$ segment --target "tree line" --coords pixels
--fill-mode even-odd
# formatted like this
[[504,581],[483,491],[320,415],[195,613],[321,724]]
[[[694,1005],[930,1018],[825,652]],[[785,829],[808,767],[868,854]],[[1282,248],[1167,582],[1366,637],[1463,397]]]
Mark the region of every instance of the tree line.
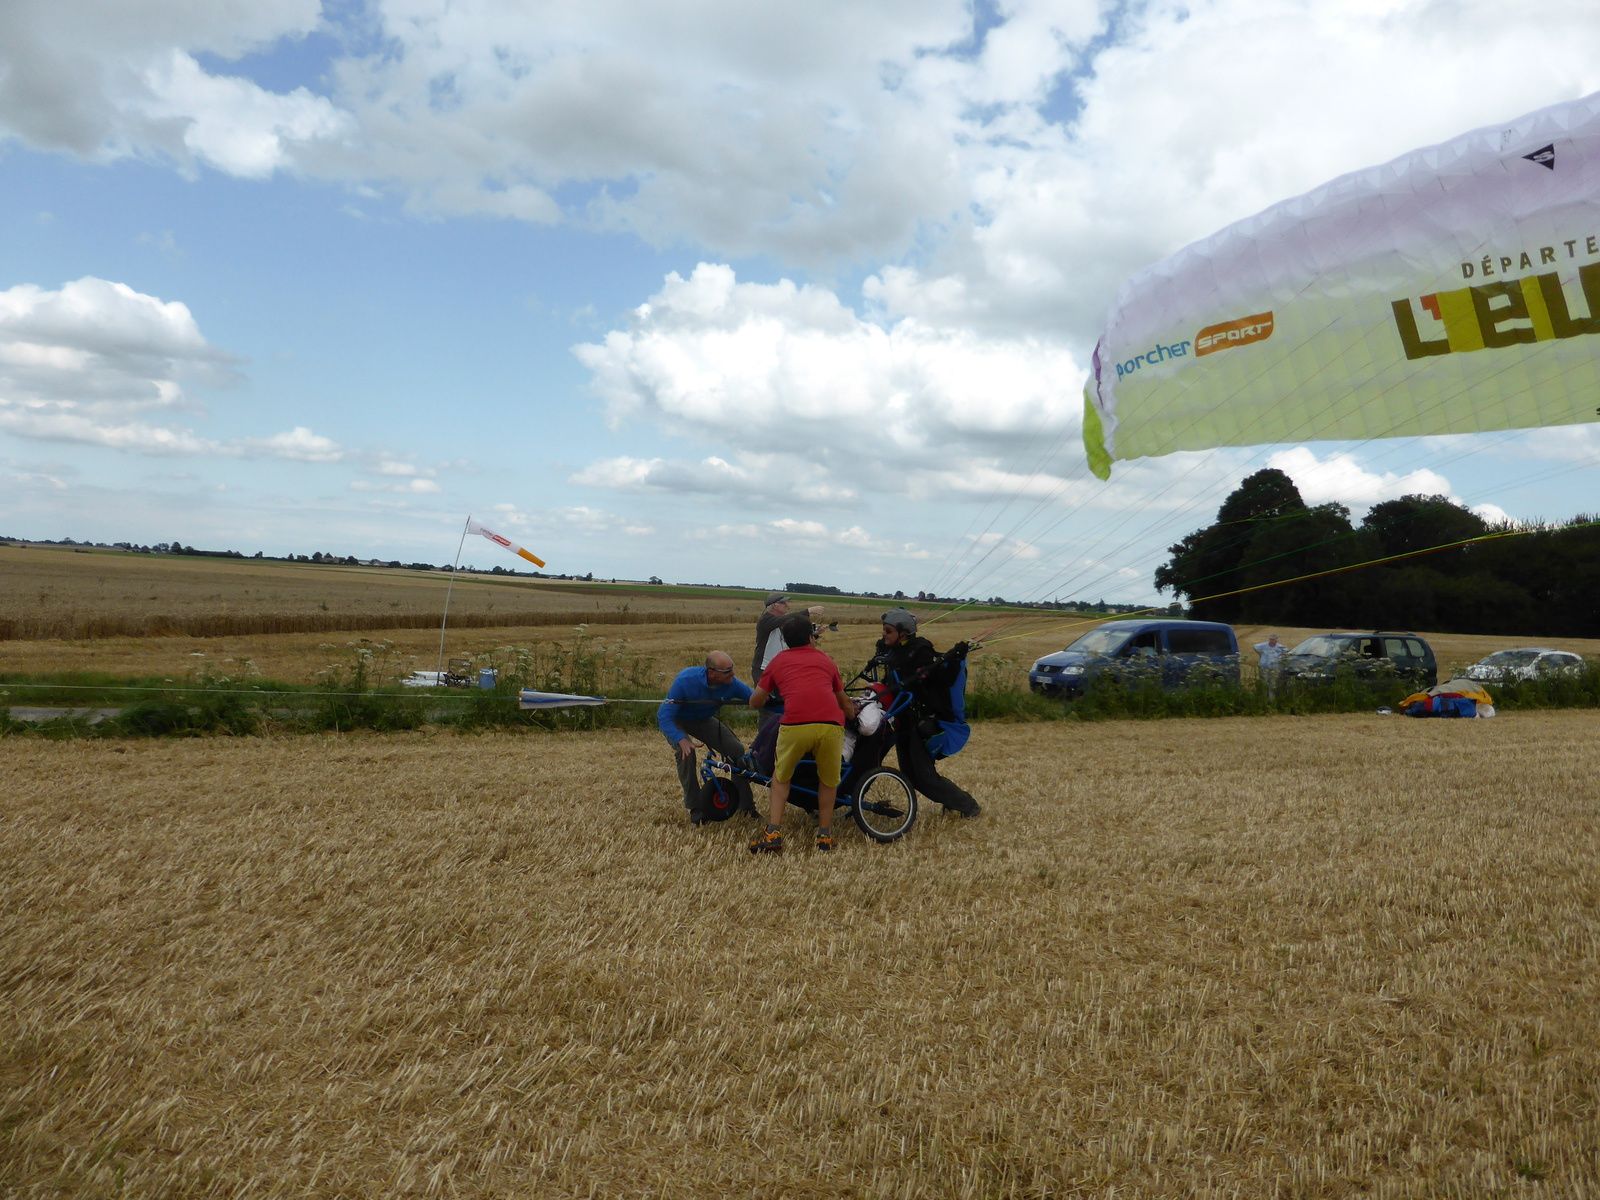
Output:
[[1216,521],[1169,547],[1170,559],[1155,571],[1155,585],[1187,599],[1191,617],[1240,624],[1279,624],[1306,627],[1406,628],[1457,632],[1589,637],[1600,636],[1600,516],[1581,515],[1562,522],[1521,526],[1494,524],[1442,495],[1409,495],[1373,506],[1359,524],[1352,524],[1348,508],[1340,504],[1306,505],[1291,479],[1279,469],[1265,469],[1248,476],[1220,507]]

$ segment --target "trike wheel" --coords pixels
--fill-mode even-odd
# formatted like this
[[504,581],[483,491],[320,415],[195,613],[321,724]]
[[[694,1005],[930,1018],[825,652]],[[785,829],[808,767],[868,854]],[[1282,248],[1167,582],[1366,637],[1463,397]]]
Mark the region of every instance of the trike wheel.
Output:
[[739,810],[753,811],[749,784],[744,780],[714,775],[703,783],[699,795],[698,822],[725,821]]
[[873,840],[882,843],[892,842],[904,836],[914,824],[917,814],[917,794],[904,776],[896,769],[881,767],[870,771],[853,791],[852,816],[861,831]]

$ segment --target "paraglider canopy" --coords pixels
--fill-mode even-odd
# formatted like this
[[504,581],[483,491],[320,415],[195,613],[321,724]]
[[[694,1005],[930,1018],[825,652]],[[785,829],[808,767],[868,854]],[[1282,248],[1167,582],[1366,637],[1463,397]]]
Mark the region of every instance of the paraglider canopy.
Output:
[[1119,292],[1097,347],[1085,393],[1084,442],[1090,467],[1107,479],[1112,461],[1215,447],[1294,441],[1418,436],[1600,421],[1600,151],[1599,92],[1348,175],[1222,230],[1135,275]]

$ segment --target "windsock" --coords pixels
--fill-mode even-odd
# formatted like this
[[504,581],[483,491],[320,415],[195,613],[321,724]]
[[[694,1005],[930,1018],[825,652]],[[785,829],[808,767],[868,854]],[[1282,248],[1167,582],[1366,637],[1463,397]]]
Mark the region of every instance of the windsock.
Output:
[[467,524],[467,532],[480,535],[496,544],[541,568],[546,565],[545,561],[526,549],[513,543],[508,539],[480,524],[469,517]]
[[[547,692],[523,688],[519,693],[519,708],[523,710],[538,710],[561,707],[584,706],[599,706],[608,703],[605,697]],[[657,701],[644,701],[648,703],[660,703]]]

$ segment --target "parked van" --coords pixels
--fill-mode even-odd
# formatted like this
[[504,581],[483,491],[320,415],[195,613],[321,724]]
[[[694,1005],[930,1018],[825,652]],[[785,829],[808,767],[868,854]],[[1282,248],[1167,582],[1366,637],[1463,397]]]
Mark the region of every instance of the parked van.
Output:
[[1238,685],[1240,674],[1239,650],[1235,630],[1225,623],[1170,620],[1112,620],[1083,635],[1065,649],[1038,659],[1029,671],[1030,686],[1034,692],[1065,697],[1079,696],[1096,682],[1114,679],[1127,683],[1154,681],[1165,689],[1219,683]]
[[1427,641],[1413,632],[1333,632],[1310,637],[1289,651],[1283,661],[1285,677],[1309,684],[1331,683],[1342,670],[1359,679],[1395,678],[1425,688],[1438,684],[1436,656]]

